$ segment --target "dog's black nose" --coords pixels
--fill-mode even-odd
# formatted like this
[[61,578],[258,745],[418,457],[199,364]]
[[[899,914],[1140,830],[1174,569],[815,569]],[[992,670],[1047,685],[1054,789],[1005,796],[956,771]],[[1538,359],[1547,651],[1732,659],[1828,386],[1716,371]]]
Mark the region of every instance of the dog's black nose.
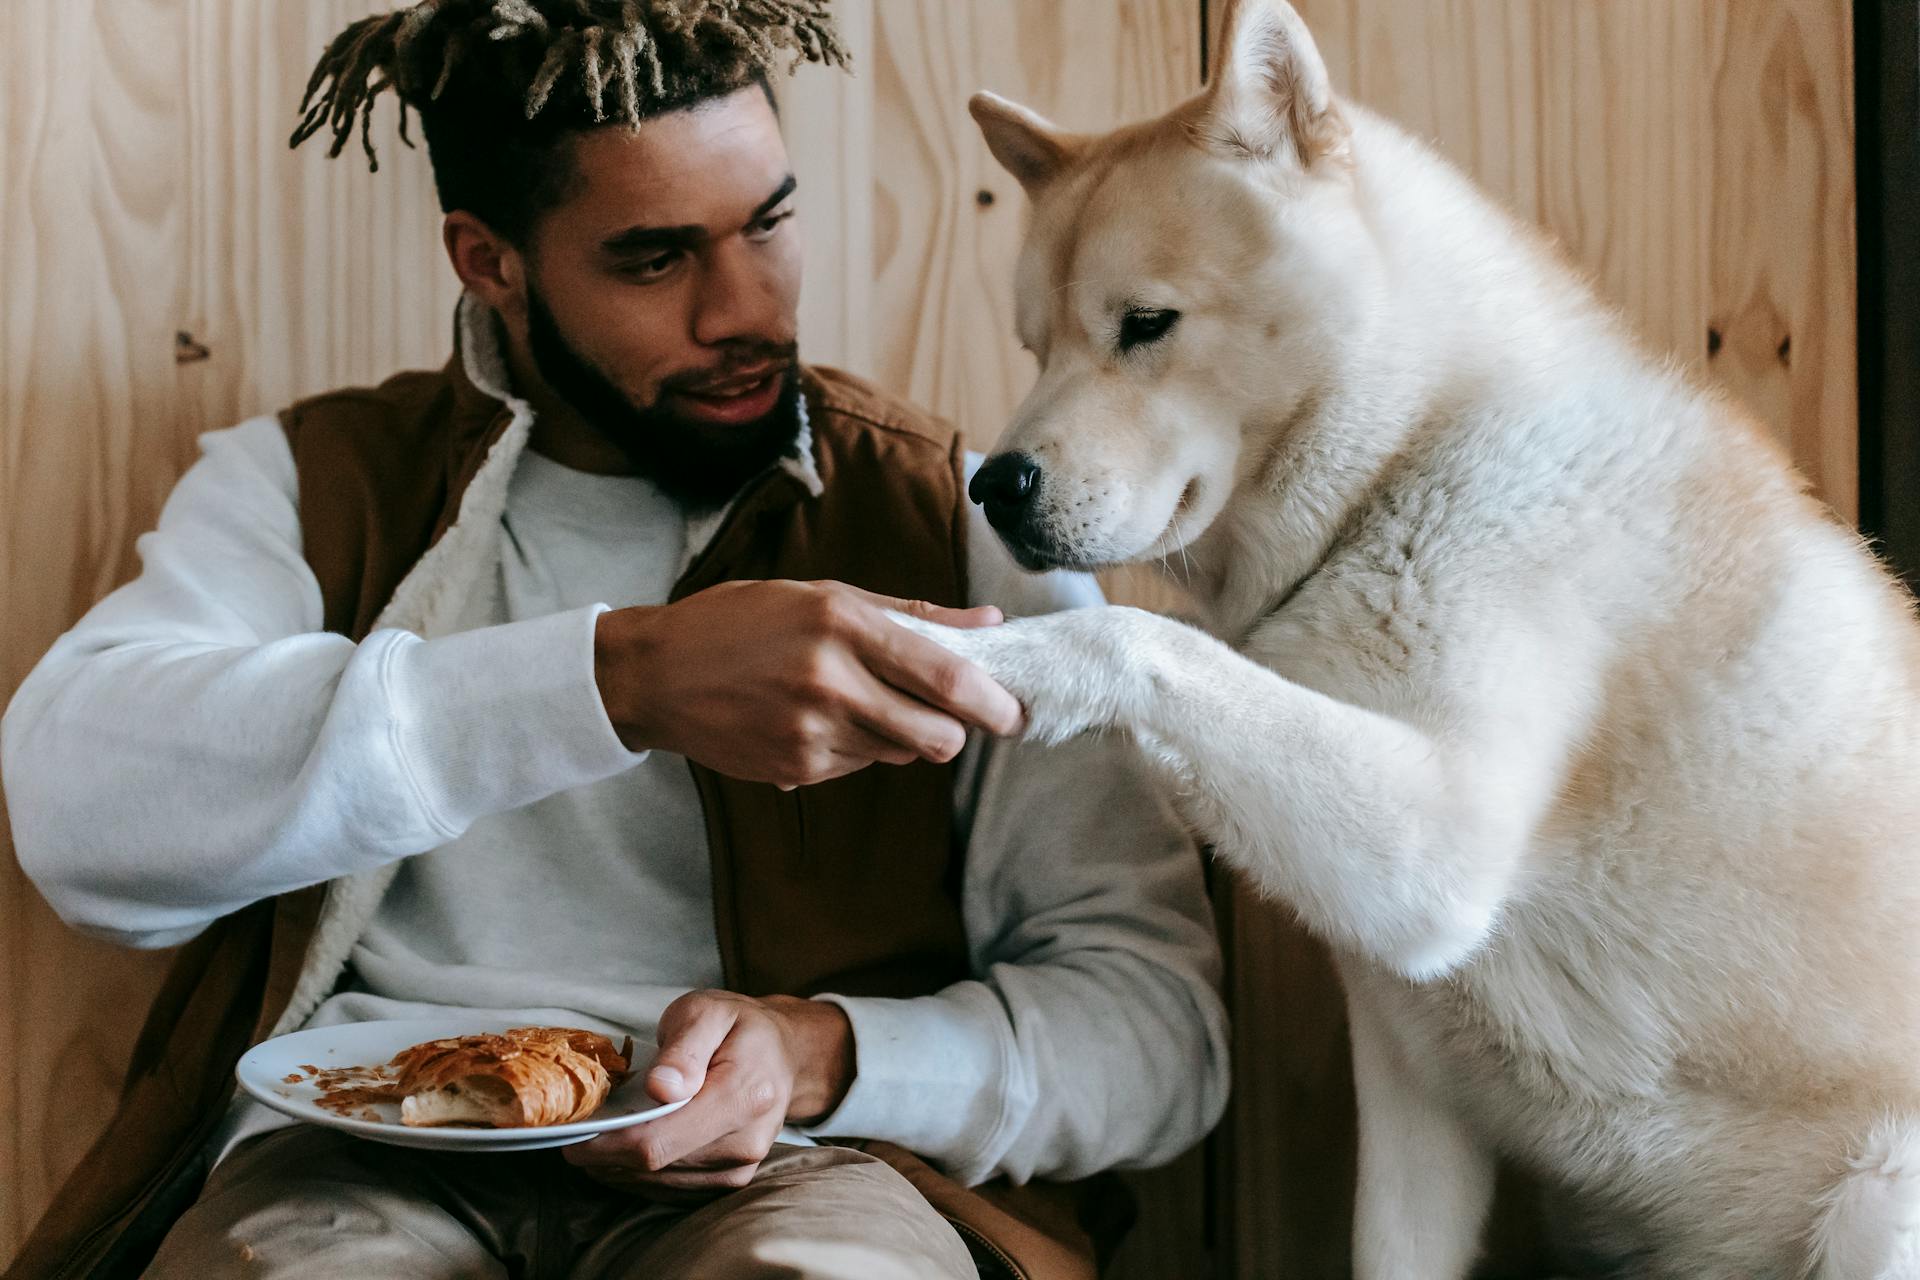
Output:
[[980,468],[968,486],[969,498],[983,507],[991,525],[1003,534],[1012,533],[1026,519],[1038,490],[1040,467],[1033,459],[1021,453],[1009,453],[993,458]]

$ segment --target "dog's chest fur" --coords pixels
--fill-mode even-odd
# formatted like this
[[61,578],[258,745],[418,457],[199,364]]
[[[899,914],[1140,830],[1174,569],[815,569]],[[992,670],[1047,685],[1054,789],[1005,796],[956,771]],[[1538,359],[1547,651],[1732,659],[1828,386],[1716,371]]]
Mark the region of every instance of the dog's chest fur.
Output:
[[[1453,1100],[1502,1149],[1548,1171],[1606,1212],[1615,1252],[1651,1246],[1699,1274],[1768,1274],[1769,1258],[1689,1251],[1688,1239],[1728,1240],[1727,1219],[1749,1221],[1754,1242],[1778,1238],[1781,1216],[1807,1220],[1832,1163],[1840,1123],[1866,1096],[1920,1097],[1913,1061],[1836,1057],[1832,1046],[1888,1040],[1871,1019],[1912,1015],[1901,984],[1920,980],[1909,958],[1880,973],[1874,992],[1825,986],[1833,949],[1831,904],[1806,899],[1804,877],[1831,877],[1846,857],[1809,834],[1846,825],[1812,798],[1796,813],[1793,790],[1814,762],[1857,750],[1840,718],[1896,714],[1876,693],[1814,678],[1834,667],[1818,631],[1768,617],[1739,592],[1778,590],[1728,574],[1751,548],[1676,545],[1676,540],[1738,538],[1679,518],[1636,467],[1524,449],[1481,454],[1470,437],[1410,459],[1349,518],[1307,580],[1271,589],[1281,607],[1254,618],[1215,618],[1216,630],[1265,667],[1332,697],[1429,727],[1444,724],[1450,702],[1488,697],[1487,678],[1525,680],[1489,658],[1511,624],[1542,628],[1597,656],[1592,687],[1541,691],[1514,704],[1579,719],[1578,749],[1559,763],[1559,792],[1537,826],[1525,872],[1486,948],[1449,977],[1423,984],[1369,974],[1409,1060],[1429,1064],[1435,1095]],[[1819,533],[1782,543],[1772,572],[1786,582],[1829,553]],[[1868,587],[1828,602],[1838,621],[1873,620],[1878,606]],[[1743,627],[1685,627],[1690,609],[1749,617]],[[1712,566],[1699,580],[1665,571],[1670,562]],[[1886,761],[1893,781],[1913,772],[1911,758]],[[1829,1094],[1837,1125],[1831,1133],[1817,1119]],[[1714,635],[1719,649],[1690,651],[1696,633]],[[1229,582],[1239,565],[1214,565],[1213,581]],[[1684,487],[1669,458],[1664,486]]]

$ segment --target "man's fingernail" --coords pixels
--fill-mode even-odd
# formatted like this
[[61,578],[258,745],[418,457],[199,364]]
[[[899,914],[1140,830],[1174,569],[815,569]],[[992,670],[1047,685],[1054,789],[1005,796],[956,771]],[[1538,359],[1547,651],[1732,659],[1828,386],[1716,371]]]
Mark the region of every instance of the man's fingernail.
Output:
[[650,1073],[651,1078],[657,1083],[671,1088],[678,1089],[684,1087],[685,1079],[681,1072],[674,1068],[664,1066],[654,1068]]

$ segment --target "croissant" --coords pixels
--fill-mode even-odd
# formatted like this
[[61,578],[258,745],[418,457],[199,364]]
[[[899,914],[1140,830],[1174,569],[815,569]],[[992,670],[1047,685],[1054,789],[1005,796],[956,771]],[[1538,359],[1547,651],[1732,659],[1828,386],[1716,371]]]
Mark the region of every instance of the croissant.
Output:
[[407,1126],[470,1125],[497,1127],[529,1127],[568,1123],[587,1118],[601,1106],[613,1086],[627,1077],[632,1049],[631,1036],[617,1053],[610,1039],[588,1030],[529,1026],[497,1034],[477,1034],[416,1044],[393,1057],[388,1067],[398,1073],[393,1092],[401,1096],[401,1121]]

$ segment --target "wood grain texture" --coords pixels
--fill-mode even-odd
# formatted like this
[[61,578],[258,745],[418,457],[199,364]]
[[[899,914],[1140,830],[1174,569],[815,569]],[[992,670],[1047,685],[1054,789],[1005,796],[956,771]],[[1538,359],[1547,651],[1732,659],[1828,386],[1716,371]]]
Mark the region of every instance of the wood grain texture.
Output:
[[889,0],[879,7],[869,71],[881,109],[876,113],[874,308],[887,321],[877,335],[875,372],[884,383],[959,423],[975,448],[989,447],[1034,377],[1034,365],[1012,335],[1012,265],[1023,233],[1021,189],[993,161],[965,108],[970,94],[985,87],[1027,103],[1066,126],[1096,128],[1165,109],[1199,84],[1197,0],[996,0],[958,5],[932,0]]
[[187,256],[191,266],[181,324],[212,352],[205,361],[181,366],[184,393],[197,430],[224,425],[325,389],[381,380],[400,369],[439,366],[452,350],[452,312],[460,291],[441,249],[438,206],[425,149],[410,150],[396,138],[393,99],[382,100],[373,131],[381,168],[370,173],[357,137],[337,159],[326,157],[324,135],[291,152],[288,143],[300,89],[326,41],[352,18],[392,7],[381,0],[340,0],[294,5],[235,5],[223,0],[191,0],[192,71],[187,87],[192,113]]
[[1850,8],[1841,0],[1762,0],[1737,6],[1693,0],[1447,0],[1412,6],[1389,0],[1296,0],[1326,58],[1337,90],[1426,138],[1520,216],[1546,228],[1655,349],[1706,373],[1748,407],[1788,449],[1821,496],[1846,520],[1857,512],[1857,410],[1855,404],[1853,130]]
[[1770,428],[1829,504],[1848,522],[1858,517],[1857,259],[1851,10],[1836,0],[1776,0],[1768,5],[1707,6],[1702,78],[1709,91],[1706,121],[1712,179],[1706,279],[1708,324],[1720,337],[1711,373]]
[[[0,256],[0,556],[8,606],[0,620],[0,697],[8,697],[41,654],[91,603],[134,572],[133,538],[154,524],[166,493],[195,456],[194,437],[311,392],[445,359],[455,287],[441,257],[426,157],[390,143],[377,176],[350,155],[330,164],[316,147],[288,152],[297,96],[324,41],[353,16],[387,7],[377,1],[258,5],[212,0],[17,0],[0,7],[0,205],[8,231]],[[10,846],[0,858],[0,1022],[9,1064],[0,1124],[0,1257],[9,1256],[59,1181],[105,1122],[143,1011],[168,957],[92,943],[61,926],[17,869]],[[178,333],[208,352],[202,360],[176,363]]]
[[812,65],[802,66],[790,80],[775,83],[793,170],[800,181],[797,196],[800,223],[806,246],[805,282],[800,301],[799,332],[805,359],[871,376],[874,368],[874,335],[878,320],[873,307],[874,141],[875,102],[871,69],[876,0],[838,0],[834,11],[844,44],[854,53],[853,73]]
[[[0,616],[0,693],[9,694],[44,648],[127,570],[131,538],[150,524],[168,484],[179,424],[173,392],[172,322],[184,276],[180,252],[186,120],[178,92],[186,57],[180,0],[104,3],[35,3],[5,5],[0,30],[6,108],[4,246],[0,248],[0,454],[0,526],[5,526],[5,611]],[[156,960],[81,941],[60,924],[15,870],[9,849],[0,878],[5,940],[0,981],[0,1024],[5,1026],[6,1098],[0,1121],[0,1217],[11,1245],[104,1118],[134,1034],[141,995],[153,987]]]

